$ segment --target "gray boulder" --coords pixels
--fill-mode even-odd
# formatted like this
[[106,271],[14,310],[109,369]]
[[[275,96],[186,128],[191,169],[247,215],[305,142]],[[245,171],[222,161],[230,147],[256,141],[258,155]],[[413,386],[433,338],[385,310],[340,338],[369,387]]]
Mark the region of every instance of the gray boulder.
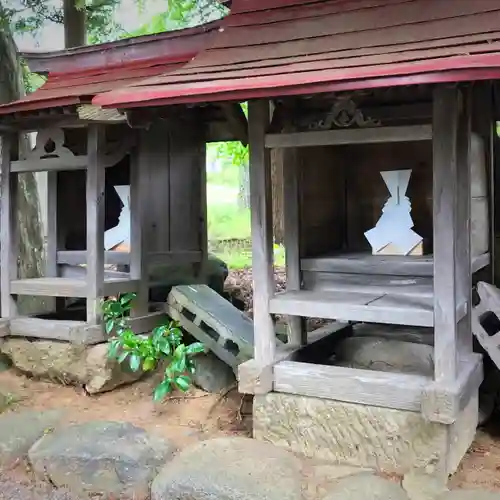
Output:
[[236,383],[236,378],[231,367],[226,364],[211,352],[200,354],[194,358],[195,368],[195,372],[192,379],[195,386],[209,393],[219,393]]
[[343,366],[348,366],[356,368],[377,370],[387,372],[395,372],[419,374],[426,376],[432,376],[434,370],[433,347],[429,345],[375,337],[351,337],[340,342],[336,349],[336,361]]
[[26,457],[30,448],[44,435],[51,432],[59,423],[62,417],[62,413],[58,411],[39,412],[31,411],[16,413],[7,413],[0,416],[0,466],[8,467],[17,461]]
[[65,487],[80,495],[97,494],[107,498],[113,497],[140,500],[148,498],[150,483],[159,470],[172,455],[175,447],[160,438],[148,435],[145,430],[127,423],[109,422],[91,422],[60,429],[43,437],[29,450],[29,460],[36,476],[40,479],[47,480],[56,487]]
[[475,489],[473,490],[465,490],[449,491],[439,496],[437,500],[499,500],[500,496],[499,492],[488,491]]
[[332,490],[323,500],[409,500],[409,498],[400,485],[370,474],[358,475],[344,478],[340,480]]
[[126,363],[120,364],[116,361],[109,358],[107,352],[108,347],[107,343],[86,347],[58,341],[37,340],[33,341],[21,338],[9,338],[1,346],[2,351],[9,356],[16,368],[22,372],[31,376],[47,379],[67,385],[76,385],[83,386],[91,394],[109,391],[121,385],[137,381],[143,374],[139,372],[132,372]]
[[301,465],[299,460],[290,453],[266,443],[244,438],[220,438],[199,443],[184,450],[169,463],[164,468],[152,484],[152,500],[301,500]]

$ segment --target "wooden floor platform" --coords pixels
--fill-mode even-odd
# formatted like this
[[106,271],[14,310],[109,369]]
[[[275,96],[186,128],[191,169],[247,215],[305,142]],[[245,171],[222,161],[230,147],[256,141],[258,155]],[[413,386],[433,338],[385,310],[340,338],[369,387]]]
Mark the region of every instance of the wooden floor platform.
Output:
[[[304,258],[301,262],[301,271],[311,271],[335,273],[349,273],[375,275],[389,275],[423,277],[433,277],[433,255],[415,256],[398,256],[374,255],[364,252],[346,253],[335,255],[329,255],[311,258]],[[490,254],[486,253],[472,258],[472,272],[474,273],[488,265],[490,261]]]
[[276,314],[332,319],[343,321],[355,321],[427,327],[434,326],[433,298],[418,296],[409,296],[366,291],[362,292],[347,292],[341,291],[335,292],[313,291],[302,290],[279,293],[270,300],[270,312]]
[[[78,279],[61,277],[59,278],[38,278],[14,280],[10,283],[11,289],[11,293],[15,295],[24,295],[54,297],[68,297],[83,298],[87,296],[87,282],[83,279]],[[134,280],[123,278],[106,278],[104,283],[103,292],[103,296],[111,296],[120,293],[127,293],[137,291],[140,280]]]

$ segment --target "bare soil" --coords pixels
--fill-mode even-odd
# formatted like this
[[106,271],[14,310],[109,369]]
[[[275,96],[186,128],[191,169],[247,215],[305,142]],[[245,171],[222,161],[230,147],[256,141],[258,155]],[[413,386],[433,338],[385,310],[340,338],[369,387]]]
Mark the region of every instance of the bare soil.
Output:
[[[151,394],[159,379],[154,376],[136,383],[102,395],[88,396],[81,389],[57,385],[49,382],[32,380],[11,370],[0,374],[0,386],[4,394],[11,394],[14,399],[10,411],[60,409],[65,410],[67,423],[78,423],[93,420],[107,420],[128,422],[143,428],[152,433],[170,440],[180,449],[192,443],[220,436],[251,436],[251,404],[233,389],[226,394],[216,395],[193,389],[187,394],[174,394],[161,404],[153,404]],[[500,492],[500,416],[486,429],[478,431],[476,439],[457,472],[450,482],[450,487],[469,489],[478,488]],[[61,491],[54,492],[48,486],[34,486],[23,468],[0,475],[0,499],[33,500],[75,500],[69,493]],[[247,312],[251,315],[251,270],[230,273],[227,287],[244,300]],[[278,288],[284,288],[284,274],[278,270],[277,276]]]

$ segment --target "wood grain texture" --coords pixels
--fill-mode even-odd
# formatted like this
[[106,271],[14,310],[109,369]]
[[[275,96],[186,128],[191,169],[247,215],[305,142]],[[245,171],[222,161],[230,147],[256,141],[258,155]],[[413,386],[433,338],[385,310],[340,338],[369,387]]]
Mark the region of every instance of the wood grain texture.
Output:
[[315,131],[275,134],[266,134],[265,143],[267,148],[292,148],[318,146],[381,143],[424,141],[432,139],[432,127],[429,125],[413,125],[411,126],[387,127],[364,128],[347,130],[337,130]]
[[307,317],[336,319],[342,321],[357,321],[418,326],[433,326],[433,300],[427,297],[389,295],[379,292],[369,293],[369,291],[363,293],[355,292],[337,292],[307,291],[303,290],[299,292],[286,292],[277,294],[270,300],[270,311],[275,314],[300,314]]
[[[300,194],[299,190],[300,180],[300,170],[299,159],[296,150],[284,151],[283,160],[283,195],[284,239],[286,266],[286,286],[288,291],[293,291],[300,290],[302,281],[300,265],[300,209],[299,202]],[[305,319],[302,317],[293,315],[287,318],[289,341],[295,345],[303,345],[307,344],[307,333]]]
[[457,340],[457,330],[456,301],[457,285],[456,281],[458,233],[458,210],[459,202],[469,204],[469,199],[458,200],[458,182],[457,145],[460,105],[460,93],[455,87],[440,86],[434,89],[433,128],[434,132],[433,149],[434,165],[433,188],[434,250],[434,309],[435,343],[435,380],[443,385],[456,383],[459,358]]
[[149,294],[149,279],[147,253],[148,252],[146,235],[147,215],[147,201],[149,196],[147,180],[147,173],[141,174],[141,155],[139,149],[141,145],[140,143],[132,152],[130,156],[130,238],[131,245],[130,250],[130,279],[138,281],[138,288],[131,313],[132,316],[142,316],[148,312]]
[[104,243],[105,221],[105,171],[102,159],[105,143],[105,125],[93,125],[88,127],[88,141],[87,152],[88,160],[86,190],[87,216],[87,297],[87,323],[98,324],[101,320],[101,310],[100,299],[103,295],[104,273]]
[[15,299],[12,296],[11,281],[17,277],[18,235],[17,227],[18,223],[16,209],[17,211],[17,179],[16,175],[11,173],[11,156],[17,136],[12,134],[4,134],[1,138],[1,160],[0,209],[1,231],[2,239],[0,247],[0,253],[1,271],[0,275],[1,301],[1,311],[2,317],[7,318],[13,317],[17,315],[17,307]]
[[[274,293],[273,252],[273,244],[271,200],[272,193],[269,151],[265,147],[265,134],[270,122],[268,100],[249,102],[249,131],[250,165],[251,214],[252,232],[252,248],[254,303],[255,361],[262,366],[267,366],[274,362],[276,351],[276,341],[273,321],[269,309],[269,301]],[[269,392],[273,387],[268,387]]]
[[420,411],[421,399],[421,394],[424,388],[432,382],[431,378],[415,375],[389,373],[334,366],[315,365],[290,361],[283,361],[274,366],[274,389],[278,392],[329,399],[333,400],[405,410]]

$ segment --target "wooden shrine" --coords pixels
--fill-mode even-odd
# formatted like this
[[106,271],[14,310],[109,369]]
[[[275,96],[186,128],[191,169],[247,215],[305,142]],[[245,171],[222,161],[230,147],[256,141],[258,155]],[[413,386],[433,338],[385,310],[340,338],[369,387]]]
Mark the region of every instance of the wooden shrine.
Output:
[[[98,343],[108,339],[101,324],[101,298],[132,292],[138,294],[131,325],[137,333],[148,332],[166,317],[150,304],[150,288],[164,285],[165,269],[181,265],[190,266],[197,282],[206,283],[207,243],[206,216],[206,141],[231,138],[246,126],[245,117],[231,114],[238,106],[210,106],[203,109],[177,110],[172,113],[143,114],[138,120],[129,115],[104,111],[91,105],[90,100],[98,92],[119,88],[137,80],[179,67],[203,47],[207,35],[217,27],[213,24],[205,27],[81,48],[27,57],[32,69],[49,75],[47,83],[34,93],[18,101],[0,107],[0,123],[2,140],[1,223],[1,316],[9,322],[8,335],[63,340],[84,344]],[[26,172],[47,173],[47,225],[46,266],[44,275],[31,279],[20,279],[17,274],[18,217],[16,211],[17,177]],[[117,225],[122,205],[113,186],[130,186],[130,252],[105,251],[104,232]],[[39,296],[52,298],[53,309],[27,318],[18,312],[16,300],[17,296]],[[62,299],[77,298],[86,299],[86,314],[77,318],[62,316]],[[36,132],[36,146],[27,148],[24,133]],[[158,54],[168,54],[160,60]]]
[[[248,102],[254,286],[254,359],[239,366],[239,392],[254,394],[254,436],[308,455],[405,474],[417,468],[422,475],[438,473],[442,481],[455,471],[474,436],[478,420],[478,388],[483,378],[482,357],[473,351],[471,320],[474,282],[494,280],[495,194],[495,81],[500,78],[498,27],[500,7],[487,0],[467,1],[428,0],[372,2],[366,0],[301,2],[293,0],[232,0],[230,12],[210,46],[182,68],[124,90],[96,96],[93,103],[107,109],[133,110],[200,106],[218,102]],[[359,323],[379,325],[379,330],[397,325],[432,334],[433,374],[377,371],[336,365],[335,348]],[[284,214],[287,290],[276,294],[273,276],[272,198],[270,152],[274,148],[284,149]],[[288,317],[289,340],[285,348],[276,342],[275,315]],[[306,331],[307,318],[336,320],[337,330]]]

